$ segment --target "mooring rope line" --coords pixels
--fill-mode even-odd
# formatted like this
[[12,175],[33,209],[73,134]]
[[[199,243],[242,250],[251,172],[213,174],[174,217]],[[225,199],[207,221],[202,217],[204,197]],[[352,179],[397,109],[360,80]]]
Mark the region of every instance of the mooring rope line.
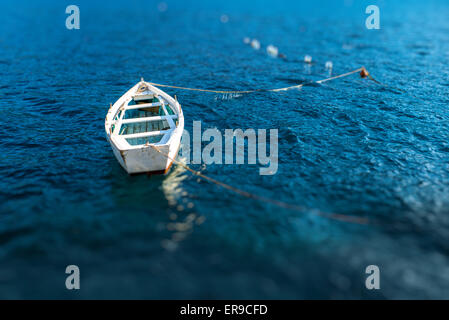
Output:
[[[240,94],[260,92],[273,92],[286,91],[292,89],[298,89],[304,86],[305,83],[297,85],[282,88],[272,89],[259,89],[239,91],[215,90],[185,87],[170,85],[147,82],[150,84],[159,87],[163,87],[179,89],[184,90],[204,92],[224,94]],[[313,82],[319,84],[320,84],[325,82],[344,77],[357,73],[360,73],[361,78],[365,78],[367,77],[371,80],[375,81],[376,83],[381,84],[373,78],[368,72],[365,67],[361,67],[352,71],[342,74]]]
[[[321,80],[315,82],[319,84],[322,83],[336,79],[344,77],[351,75],[355,73],[362,72],[366,72],[366,73],[369,77],[369,74],[364,66],[355,70],[342,74],[328,78]],[[363,75],[360,76],[364,77]]]
[[[169,156],[154,145],[148,145],[151,147],[174,163],[182,167],[197,176],[212,183],[242,196],[248,198],[264,202],[283,208],[298,211],[303,213],[306,212],[311,213],[331,219],[358,224],[368,224],[368,219],[363,217],[358,217],[341,214],[326,212],[316,209],[311,209],[295,204],[293,204],[258,195],[235,187],[210,177],[200,172],[193,169],[181,162]],[[170,85],[160,84],[149,82],[149,84],[160,87],[165,87],[193,91],[214,93],[227,94],[239,94],[259,92],[273,92],[286,91],[292,89],[297,89],[303,87],[305,84],[296,85],[283,88],[271,89],[261,89],[238,91],[215,90],[183,87]],[[313,82],[319,84],[329,81],[340,78],[346,77],[359,72],[362,78],[367,78],[378,83],[368,72],[363,66],[352,71],[342,74]]]
[[[276,92],[285,91],[293,89],[298,89],[304,87],[307,83],[281,88],[273,89],[264,89],[244,90],[240,91],[232,90],[218,90],[195,88],[185,87],[147,82],[150,84],[157,87],[175,88],[176,89],[203,92],[225,94],[243,94],[261,92]],[[381,86],[395,90],[396,90],[402,93],[407,93],[417,99],[424,100],[405,90],[383,83],[377,80],[369,73],[365,67],[361,67],[352,71],[342,74],[324,79],[316,81],[312,81],[311,83],[321,84],[326,82],[340,78],[346,77],[356,73],[360,73],[361,78],[366,78],[372,81]]]
[[240,195],[244,197],[253,199],[268,203],[283,208],[298,211],[303,213],[306,212],[311,213],[331,219],[347,222],[364,225],[369,223],[368,219],[363,217],[358,217],[341,214],[326,212],[316,209],[309,209],[305,207],[298,205],[285,202],[269,198],[248,192],[230,185],[223,182],[219,181],[191,168],[185,164],[175,159],[174,159],[154,145],[148,145],[167,158],[174,163],[180,166],[189,171],[195,175],[221,187],[231,191]]
[[[189,171],[195,175],[214,184],[247,198],[257,200],[283,208],[297,211],[311,213],[331,219],[352,223],[364,225],[371,224],[368,218],[352,216],[341,214],[323,211],[316,209],[307,208],[300,205],[288,203],[248,192],[225,183],[210,177],[202,173],[191,168],[185,164],[177,160],[172,158],[154,145],[148,145],[167,158],[174,163]],[[147,82],[150,84],[155,86],[202,92],[229,94],[240,94],[260,92],[273,92],[286,91],[292,89],[298,89],[306,85],[306,83],[283,88],[271,89],[259,89],[239,91],[214,90],[206,89],[184,87]],[[361,78],[366,78],[374,82],[379,85],[397,90],[406,94],[407,91],[385,84],[374,79],[364,66],[352,71],[324,79],[311,82],[319,84],[340,78],[346,77],[356,73],[360,74]]]

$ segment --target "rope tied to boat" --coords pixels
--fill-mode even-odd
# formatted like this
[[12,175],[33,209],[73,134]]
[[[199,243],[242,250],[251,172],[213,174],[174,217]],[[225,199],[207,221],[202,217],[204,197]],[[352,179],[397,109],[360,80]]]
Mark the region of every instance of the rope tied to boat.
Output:
[[[302,213],[307,212],[330,219],[357,224],[364,225],[369,224],[368,218],[328,212],[317,209],[311,209],[303,206],[282,201],[254,194],[230,185],[210,177],[198,171],[191,168],[185,164],[171,157],[156,146],[151,144],[145,146],[151,147],[174,163],[182,167],[198,177],[244,197],[267,203],[286,209],[302,212]],[[184,87],[147,82],[154,86],[193,91],[226,94],[242,94],[260,92],[275,92],[286,91],[292,89],[298,89],[306,85],[304,83],[288,87],[272,89],[261,89],[237,91],[217,90]],[[387,86],[374,79],[364,66],[352,71],[324,79],[312,82],[315,83],[320,84],[337,79],[349,76],[358,73],[362,79],[368,79],[380,85]]]
[[210,177],[198,171],[191,168],[185,164],[173,158],[168,154],[160,150],[157,146],[150,144],[149,146],[174,163],[182,167],[197,176],[212,183],[242,196],[248,198],[271,204],[282,208],[302,212],[302,213],[307,212],[335,220],[357,224],[365,225],[369,223],[367,218],[327,212],[316,209],[310,209],[302,206],[281,201],[258,195],[235,187]]
[[[157,87],[163,87],[184,90],[203,92],[225,94],[243,94],[259,92],[276,92],[285,91],[293,89],[298,89],[306,85],[304,83],[297,85],[287,87],[271,89],[264,89],[244,90],[240,91],[230,90],[216,90],[196,88],[185,87],[148,82],[150,84]],[[361,78],[367,78],[379,84],[381,84],[373,78],[366,69],[365,67],[361,67],[351,71],[343,74],[312,82],[319,84],[340,78],[346,77],[356,73],[360,74]]]

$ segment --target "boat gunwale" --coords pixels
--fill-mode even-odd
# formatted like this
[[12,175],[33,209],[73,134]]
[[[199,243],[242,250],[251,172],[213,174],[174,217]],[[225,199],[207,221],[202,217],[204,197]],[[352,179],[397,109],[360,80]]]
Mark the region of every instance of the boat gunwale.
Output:
[[163,91],[144,81],[140,81],[121,96],[109,109],[105,121],[105,130],[109,140],[118,151],[123,151],[147,148],[146,144],[133,146],[128,143],[127,141],[119,141],[123,139],[120,135],[112,134],[111,129],[112,125],[118,120],[113,120],[118,114],[127,100],[130,98],[132,99],[132,95],[137,90],[138,86],[144,84],[149,87],[152,92],[163,97],[164,98],[176,114],[178,119],[178,125],[173,129],[172,129],[169,137],[164,144],[156,143],[150,144],[161,146],[170,145],[174,136],[175,136],[179,130],[184,129],[184,116],[179,102]]

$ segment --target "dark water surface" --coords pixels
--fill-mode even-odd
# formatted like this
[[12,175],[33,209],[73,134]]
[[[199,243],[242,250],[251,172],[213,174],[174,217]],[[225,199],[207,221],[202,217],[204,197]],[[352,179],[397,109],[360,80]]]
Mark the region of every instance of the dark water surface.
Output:
[[[365,6],[375,3],[360,1],[273,1],[257,2],[167,1],[167,11],[157,11],[158,1],[77,1],[81,11],[81,30],[66,30],[64,1],[9,1],[0,2],[0,99],[0,298],[448,298],[449,286],[449,66],[449,4],[444,1],[377,1],[381,11],[381,30],[365,29]],[[104,120],[108,107],[143,76],[148,81],[194,87],[226,90],[282,87],[329,76],[323,64],[331,59],[336,75],[365,65],[378,80],[406,90],[405,94],[355,76],[282,93],[262,93],[232,97],[167,89],[168,94],[176,94],[183,107],[187,130],[191,130],[193,120],[201,120],[203,128],[279,128],[279,170],[275,176],[260,176],[257,165],[209,165],[203,171],[211,176],[254,193],[315,209],[370,218],[371,224],[363,226],[322,218],[309,212],[301,213],[245,199],[197,179],[181,168],[173,168],[166,177],[128,176],[116,161],[104,135]],[[76,292],[65,290],[65,266],[75,264],[81,268],[81,290]],[[381,290],[374,292],[365,289],[365,268],[372,263],[381,269]],[[264,52],[267,44],[275,44],[288,59],[273,59]],[[263,46],[258,52],[242,42],[244,36],[259,38]],[[301,63],[307,53],[317,62],[310,67]],[[228,23],[219,22],[224,13],[230,18]]]

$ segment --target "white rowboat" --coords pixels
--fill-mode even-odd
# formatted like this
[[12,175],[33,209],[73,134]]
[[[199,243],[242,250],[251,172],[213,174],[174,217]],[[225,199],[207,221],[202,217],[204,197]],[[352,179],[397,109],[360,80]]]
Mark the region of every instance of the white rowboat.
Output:
[[[178,153],[184,128],[184,118],[180,104],[168,94],[146,82],[142,79],[111,106],[106,116],[105,123],[106,134],[115,156],[120,164],[129,174],[142,173],[146,172],[159,174],[168,172],[172,164],[171,159],[175,159]],[[153,148],[156,147],[160,152]]]

